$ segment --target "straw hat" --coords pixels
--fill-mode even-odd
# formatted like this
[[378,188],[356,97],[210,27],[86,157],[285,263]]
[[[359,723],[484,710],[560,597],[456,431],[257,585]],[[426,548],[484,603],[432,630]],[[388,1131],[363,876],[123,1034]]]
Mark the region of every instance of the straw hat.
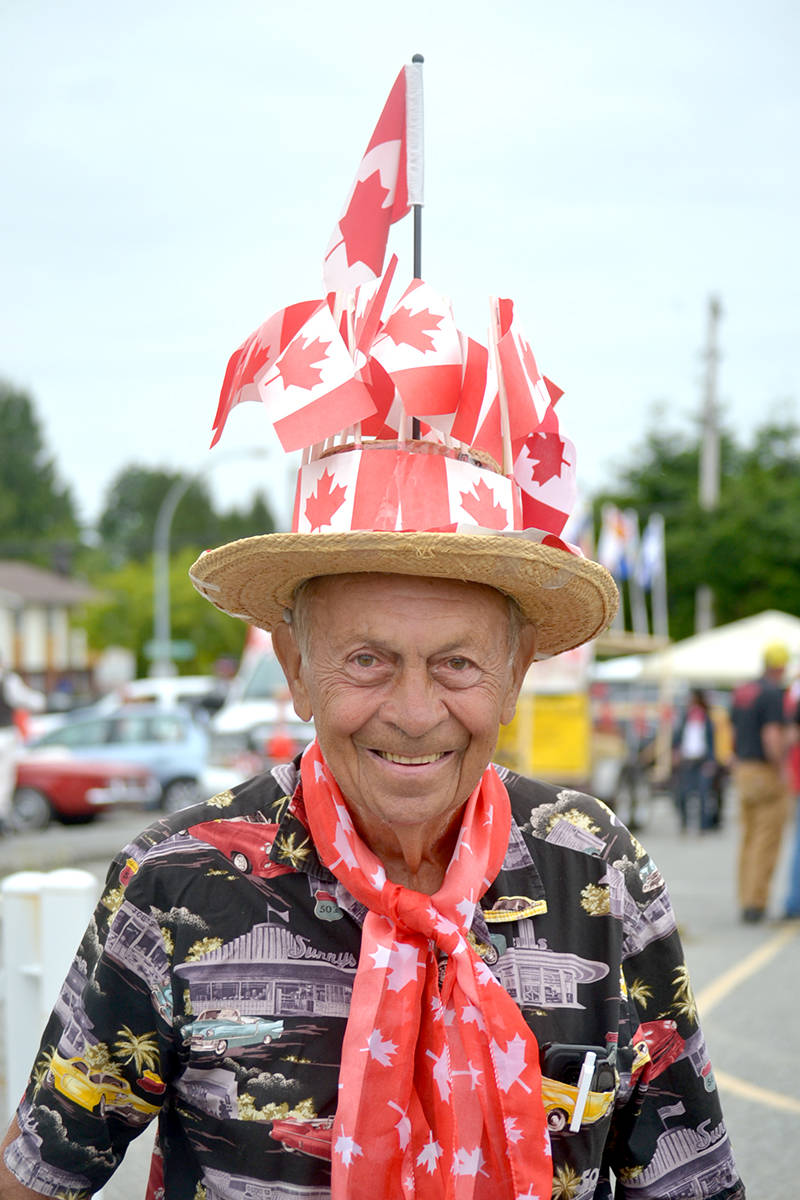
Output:
[[[192,566],[189,576],[197,590],[219,609],[271,632],[292,607],[295,589],[308,578],[362,572],[444,578],[487,585],[513,598],[537,631],[537,658],[545,658],[580,645],[606,630],[616,613],[619,597],[614,581],[604,567],[575,553],[558,537],[541,531],[521,530],[517,521],[506,531],[443,521],[435,508],[434,486],[421,478],[433,458],[444,459],[432,466],[441,476],[444,468],[457,480],[456,489],[471,486],[473,494],[491,495],[499,511],[507,492],[509,513],[514,507],[514,484],[483,462],[456,460],[439,446],[432,456],[430,443],[395,444],[389,447],[350,447],[301,468],[293,532],[248,537],[204,553]],[[335,513],[329,516],[330,529],[317,531],[303,516],[303,497],[320,495],[320,479],[327,495],[346,495],[346,486],[356,487],[368,475],[374,528],[351,528],[354,506],[338,499],[342,514],[337,528]],[[402,527],[402,513],[415,506],[418,525],[421,495],[430,506],[432,519],[423,529]],[[386,528],[388,508],[397,514],[395,528]],[[357,510],[363,522],[364,501]]]

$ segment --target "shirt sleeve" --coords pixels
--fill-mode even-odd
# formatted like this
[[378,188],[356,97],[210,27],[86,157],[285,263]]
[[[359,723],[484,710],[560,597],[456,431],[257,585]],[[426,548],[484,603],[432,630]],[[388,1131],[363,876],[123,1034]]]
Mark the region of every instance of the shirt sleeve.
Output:
[[[617,1179],[617,1198],[691,1196],[717,1200],[743,1200],[745,1190],[738,1177],[680,939],[668,892],[650,858],[642,851],[634,871],[625,871],[627,900],[622,963],[623,987],[619,1046],[628,1048],[620,1063],[621,1087],[609,1147],[609,1162]],[[648,881],[649,891],[642,888],[642,880]]]
[[133,858],[118,857],[112,865],[102,895],[74,959],[49,1020],[17,1116],[22,1133],[6,1150],[5,1163],[23,1185],[46,1194],[88,1196],[100,1188],[120,1163],[128,1145],[158,1112],[168,1081],[176,1069],[172,1035],[168,944],[147,903],[148,871]]

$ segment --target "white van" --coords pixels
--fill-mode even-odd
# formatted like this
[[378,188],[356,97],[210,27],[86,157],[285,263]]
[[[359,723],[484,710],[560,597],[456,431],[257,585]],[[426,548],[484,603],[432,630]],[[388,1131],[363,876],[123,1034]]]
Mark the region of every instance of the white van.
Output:
[[273,651],[270,634],[251,627],[239,670],[231,684],[225,701],[209,722],[210,741],[208,782],[213,784],[216,790],[223,790],[279,762],[289,761],[315,737],[313,722],[304,722],[296,715],[281,667]]

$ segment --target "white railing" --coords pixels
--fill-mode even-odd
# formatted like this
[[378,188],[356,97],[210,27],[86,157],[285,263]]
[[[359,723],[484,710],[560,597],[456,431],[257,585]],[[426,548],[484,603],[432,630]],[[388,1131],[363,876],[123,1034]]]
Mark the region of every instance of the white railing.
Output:
[[0,885],[2,900],[2,939],[5,1069],[5,1114],[8,1121],[15,1111],[33,1065],[43,1030],[99,896],[100,886],[96,878],[87,871],[66,868],[45,873],[32,871],[19,872],[5,878]]

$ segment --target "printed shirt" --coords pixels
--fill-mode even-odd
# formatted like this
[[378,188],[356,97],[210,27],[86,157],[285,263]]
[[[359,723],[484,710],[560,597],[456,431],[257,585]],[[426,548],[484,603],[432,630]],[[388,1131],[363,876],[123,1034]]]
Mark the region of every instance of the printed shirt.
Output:
[[[200,805],[159,820],[118,855],[52,1014],[17,1117],[23,1133],[6,1151],[6,1163],[23,1184],[46,1195],[86,1196],[103,1185],[136,1135],[158,1114],[158,1136],[147,1195],[152,1200],[225,1200],[246,1195],[257,1200],[327,1200],[330,1194],[331,1125],[336,1106],[339,1063],[365,911],[319,862],[304,821],[297,764],[287,764]],[[514,818],[504,865],[476,912],[471,934],[475,947],[522,1010],[540,1045],[545,1105],[554,1158],[554,1198],[610,1200],[615,1175],[617,1197],[649,1199],[688,1196],[742,1200],[745,1191],[738,1180],[667,891],[653,861],[607,807],[588,796],[526,780],[499,768],[511,798]],[[586,1103],[576,1112],[578,1074],[588,1052],[597,1055]]]

